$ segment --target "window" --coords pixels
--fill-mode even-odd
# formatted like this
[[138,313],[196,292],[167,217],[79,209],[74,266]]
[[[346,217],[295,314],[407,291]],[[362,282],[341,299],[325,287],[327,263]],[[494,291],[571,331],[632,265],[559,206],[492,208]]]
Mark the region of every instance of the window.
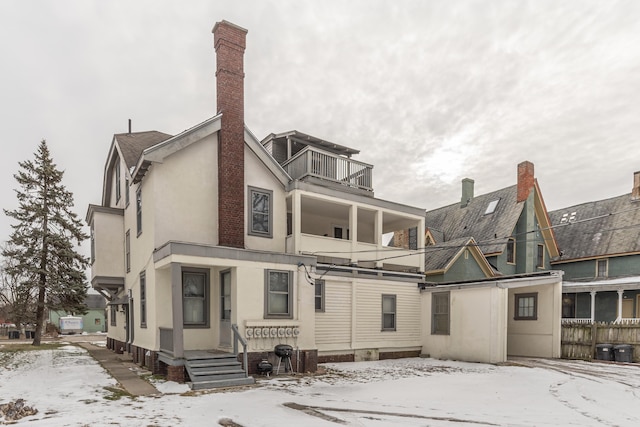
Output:
[[190,327],[207,327],[209,324],[209,309],[208,302],[209,276],[208,272],[204,270],[191,269],[182,271],[183,309],[183,323],[185,328]]
[[93,226],[92,226],[90,230],[90,260],[92,265],[95,261],[95,257],[96,253],[95,248],[95,232]]
[[292,318],[292,288],[291,273],[288,271],[265,270],[265,318]]
[[513,238],[509,238],[507,242],[506,255],[506,262],[510,264],[515,264],[515,239]]
[[116,319],[117,305],[113,304],[111,305],[110,306],[110,325],[112,326],[116,326]]
[[514,320],[537,320],[537,293],[527,293],[525,294],[515,294],[515,313]]
[[130,202],[129,189],[129,180],[128,176],[125,180],[125,202],[126,206],[128,206]]
[[538,245],[537,246],[537,257],[536,266],[539,268],[544,268],[544,245],[540,244]]
[[142,208],[141,189],[141,185],[137,188],[136,195],[136,214],[137,232],[138,237],[142,232]]
[[598,260],[597,261],[597,277],[601,278],[603,277],[607,277],[608,275],[608,260],[606,259],[600,259]]
[[488,205],[484,213],[485,215],[488,214],[495,212],[497,206],[500,200],[501,199],[498,199],[491,201]]
[[221,320],[230,321],[231,319],[231,271],[225,271],[220,274],[220,316]]
[[325,301],[324,296],[325,288],[325,284],[324,280],[316,279],[315,282],[315,312],[325,312]]
[[272,237],[272,191],[249,187],[249,204],[250,208],[249,217],[249,234],[264,237]]
[[418,248],[418,228],[416,227],[411,227],[413,228],[409,228],[408,232],[409,244],[409,249],[412,250],[417,250]]
[[436,292],[432,294],[432,318],[431,333],[434,335],[450,335],[450,292]]
[[396,331],[396,295],[382,295],[382,331]]
[[130,272],[131,265],[130,252],[130,230],[127,230],[126,234],[125,235],[125,260],[126,272]]
[[565,293],[562,299],[562,318],[576,318],[576,295],[574,292],[573,294]]
[[144,271],[140,275],[140,326],[146,329],[146,313],[147,315],[146,308],[146,275]]
[[121,177],[120,168],[120,162],[118,158],[116,165],[115,166],[115,178],[116,198],[116,203],[118,203],[121,197],[121,186],[120,181]]

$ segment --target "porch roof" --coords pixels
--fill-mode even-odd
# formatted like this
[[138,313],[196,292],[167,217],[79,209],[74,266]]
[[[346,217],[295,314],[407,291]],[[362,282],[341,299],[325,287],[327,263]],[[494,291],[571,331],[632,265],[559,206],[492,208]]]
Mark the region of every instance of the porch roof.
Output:
[[630,276],[621,278],[597,280],[586,282],[571,282],[567,281],[563,282],[563,293],[577,293],[597,291],[614,291],[623,290],[640,289],[640,276]]

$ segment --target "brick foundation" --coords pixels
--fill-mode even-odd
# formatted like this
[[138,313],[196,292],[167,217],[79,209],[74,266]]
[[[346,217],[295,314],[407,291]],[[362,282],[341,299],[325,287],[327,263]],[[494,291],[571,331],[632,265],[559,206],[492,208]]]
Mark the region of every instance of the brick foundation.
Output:
[[324,355],[318,356],[318,363],[334,363],[349,362],[353,362],[354,360],[354,354],[339,354],[337,355]]
[[389,352],[379,353],[379,360],[393,359],[406,358],[419,357],[422,351],[419,350],[415,350],[411,351],[405,351]]
[[[312,373],[317,371],[318,359],[318,355],[317,350],[300,350],[299,355],[300,359],[298,364],[297,354],[294,349],[291,359],[291,362],[294,372],[307,373]],[[274,352],[250,352],[248,355],[248,371],[249,375],[259,375],[257,368],[258,363],[265,359],[267,359],[273,366],[274,374],[278,365],[279,359]],[[238,356],[238,359],[241,363],[243,359],[243,355],[241,352]],[[281,364],[280,371],[281,375],[285,369],[284,364]]]
[[184,366],[178,366],[166,365],[167,372],[166,377],[168,381],[173,381],[179,383],[185,383],[185,370]]

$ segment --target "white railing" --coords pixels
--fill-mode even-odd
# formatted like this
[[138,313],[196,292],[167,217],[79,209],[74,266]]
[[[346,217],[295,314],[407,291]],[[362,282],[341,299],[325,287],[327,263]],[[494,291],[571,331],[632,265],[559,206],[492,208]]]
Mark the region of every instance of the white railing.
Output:
[[343,185],[368,191],[373,191],[372,186],[372,166],[368,164],[343,157],[309,147],[306,147],[282,165],[289,175],[294,179],[301,179],[307,176],[311,176],[326,180],[332,181]]
[[616,324],[640,324],[640,318],[622,318],[618,317],[614,322]]
[[589,324],[594,322],[589,318],[562,318],[561,324],[573,324],[577,323],[582,324]]

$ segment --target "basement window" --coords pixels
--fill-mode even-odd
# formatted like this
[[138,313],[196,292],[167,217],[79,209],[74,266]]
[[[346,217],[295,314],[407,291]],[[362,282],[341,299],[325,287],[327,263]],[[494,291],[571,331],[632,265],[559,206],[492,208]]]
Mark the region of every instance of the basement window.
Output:
[[500,199],[496,199],[496,200],[491,201],[488,205],[484,213],[485,215],[487,214],[491,214],[495,211]]

